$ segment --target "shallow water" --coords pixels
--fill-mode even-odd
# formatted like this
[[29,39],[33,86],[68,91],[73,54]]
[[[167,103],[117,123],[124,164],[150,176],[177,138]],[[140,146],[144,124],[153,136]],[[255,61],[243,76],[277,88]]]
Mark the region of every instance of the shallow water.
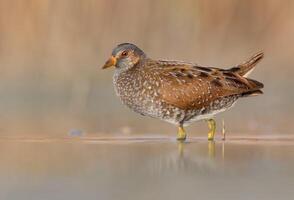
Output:
[[141,199],[231,199],[290,199],[294,197],[293,183],[294,179],[294,143],[292,138],[269,138],[265,139],[247,138],[235,138],[224,141],[208,142],[203,138],[193,138],[185,143],[180,143],[168,138],[137,138],[130,140],[130,138],[81,138],[4,138],[0,139],[0,199],[26,200],[45,199],[104,199],[136,200]]

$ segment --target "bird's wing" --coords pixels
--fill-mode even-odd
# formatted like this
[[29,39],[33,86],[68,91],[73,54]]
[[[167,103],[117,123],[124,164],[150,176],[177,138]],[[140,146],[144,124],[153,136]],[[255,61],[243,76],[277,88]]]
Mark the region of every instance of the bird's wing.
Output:
[[167,103],[182,109],[200,109],[208,105],[213,101],[225,96],[238,95],[242,96],[243,93],[248,96],[255,91],[262,92],[258,90],[264,86],[256,81],[249,79],[243,77],[237,73],[217,68],[208,67],[204,67],[189,63],[173,61],[157,61],[156,65],[154,65],[153,70],[156,70],[160,76],[161,82],[159,88],[159,92],[162,99]]

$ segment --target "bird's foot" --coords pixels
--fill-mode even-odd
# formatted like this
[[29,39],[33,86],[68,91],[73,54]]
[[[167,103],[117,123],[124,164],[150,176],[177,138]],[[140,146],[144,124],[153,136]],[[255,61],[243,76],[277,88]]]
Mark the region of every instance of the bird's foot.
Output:
[[180,141],[185,141],[186,139],[186,133],[183,127],[184,126],[179,126],[178,129],[177,140]]

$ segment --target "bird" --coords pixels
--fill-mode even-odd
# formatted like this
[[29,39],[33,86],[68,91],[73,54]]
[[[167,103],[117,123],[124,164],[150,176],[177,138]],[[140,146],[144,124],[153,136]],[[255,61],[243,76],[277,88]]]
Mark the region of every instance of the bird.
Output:
[[227,69],[212,67],[206,67],[193,63],[173,60],[153,59],[147,56],[143,50],[131,43],[123,43],[116,46],[113,50],[110,57],[106,62],[102,68],[103,70],[114,66],[113,82],[116,94],[124,104],[132,110],[142,115],[162,120],[176,125],[178,129],[177,134],[177,140],[185,142],[187,135],[184,128],[193,122],[201,120],[207,121],[209,130],[207,139],[213,142],[216,130],[216,123],[214,118],[216,114],[223,112],[234,106],[237,100],[240,98],[263,94],[261,89],[265,86],[260,82],[247,77],[252,71],[256,65],[264,56],[264,52],[259,52],[246,61]]

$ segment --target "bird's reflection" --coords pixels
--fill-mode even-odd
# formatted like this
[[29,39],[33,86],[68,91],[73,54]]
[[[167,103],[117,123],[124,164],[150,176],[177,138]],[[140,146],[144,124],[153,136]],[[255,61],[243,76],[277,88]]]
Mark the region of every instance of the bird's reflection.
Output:
[[215,141],[208,141],[208,157],[211,158],[215,158],[216,153],[215,152]]
[[221,149],[222,155],[222,159],[224,162],[225,156],[225,140],[223,140],[222,143],[222,151]]
[[[207,154],[209,158],[215,158],[217,153],[216,150],[216,142],[214,141],[208,141],[207,144]],[[187,142],[179,141],[177,145],[178,145],[178,152],[180,157],[184,157],[185,149],[186,146],[190,144],[191,144],[191,142]],[[225,141],[221,141],[221,158],[224,159],[225,155]]]
[[186,171],[187,169],[194,170],[211,170],[213,171],[218,169],[220,165],[224,164],[225,154],[225,141],[190,141],[186,142],[177,142],[178,155],[178,159],[174,159],[174,162],[168,164],[173,165],[173,169],[180,170],[184,168]]
[[185,149],[184,145],[185,147],[185,142],[183,141],[178,141],[178,148],[179,156],[182,157],[183,157],[184,153],[184,147]]
[[[153,142],[154,148],[150,148],[150,144],[146,144],[146,148],[152,152],[151,156],[146,155],[142,158],[141,154],[137,151],[131,150],[132,155],[138,153],[138,157],[141,161],[137,163],[131,162],[136,165],[141,165],[140,167],[136,166],[136,168],[144,169],[148,169],[151,174],[155,174],[178,173],[199,173],[203,172],[204,174],[209,173],[217,173],[224,166],[225,152],[225,142],[220,140],[214,141],[208,141],[201,139],[193,139],[183,142],[178,141],[174,143],[166,143],[164,142],[159,144]],[[130,168],[129,166],[130,162],[128,162],[128,169]],[[132,156],[132,160],[135,158]]]

